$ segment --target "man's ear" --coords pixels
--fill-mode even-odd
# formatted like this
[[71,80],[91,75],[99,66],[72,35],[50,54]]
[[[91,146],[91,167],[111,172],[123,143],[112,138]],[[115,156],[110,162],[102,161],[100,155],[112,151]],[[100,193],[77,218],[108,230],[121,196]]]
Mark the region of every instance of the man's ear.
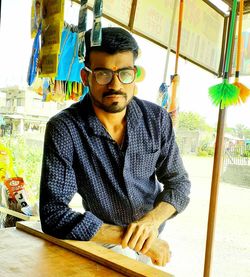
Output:
[[84,86],[88,86],[88,74],[84,68],[82,70],[81,68],[80,74],[82,82]]

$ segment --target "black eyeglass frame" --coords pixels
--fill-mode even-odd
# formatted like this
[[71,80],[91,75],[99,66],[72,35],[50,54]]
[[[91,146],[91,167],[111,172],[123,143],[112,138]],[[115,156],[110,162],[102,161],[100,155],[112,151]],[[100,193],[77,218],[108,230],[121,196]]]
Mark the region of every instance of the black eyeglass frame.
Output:
[[[129,84],[133,83],[136,78],[137,68],[135,65],[133,68],[129,67],[119,69],[115,71],[112,70],[107,68],[97,68],[93,70],[92,70],[86,66],[83,68],[90,73],[94,75],[96,82],[100,85],[107,85],[111,83],[113,79],[115,74],[118,76],[119,81],[123,84]],[[112,76],[109,82],[105,83],[106,84],[99,83],[96,77],[96,72],[103,70],[113,73],[112,74]],[[124,71],[125,70],[133,70],[134,72],[134,77],[131,82],[127,83],[122,81],[120,77],[120,72]]]

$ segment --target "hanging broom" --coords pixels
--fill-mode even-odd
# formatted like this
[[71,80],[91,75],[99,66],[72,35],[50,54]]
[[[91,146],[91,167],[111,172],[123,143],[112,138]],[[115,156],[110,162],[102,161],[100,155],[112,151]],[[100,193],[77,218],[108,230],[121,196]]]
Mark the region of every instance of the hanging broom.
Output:
[[244,0],[240,0],[239,18],[238,35],[237,51],[236,64],[235,80],[233,84],[239,88],[238,104],[239,103],[244,103],[250,95],[250,89],[248,88],[243,84],[239,82],[240,69],[240,65],[242,50],[242,28],[243,14],[244,4]]
[[160,85],[158,97],[157,101],[160,106],[166,109],[167,109],[168,101],[168,87],[169,87],[166,82],[167,74],[168,70],[169,60],[171,50],[171,46],[173,34],[174,25],[175,17],[177,6],[177,1],[179,0],[175,0],[172,15],[171,24],[169,38],[168,43],[167,47],[168,46],[167,56],[165,66],[163,80],[162,84]]
[[173,125],[176,126],[177,122],[178,103],[177,102],[177,88],[179,84],[179,78],[180,80],[178,73],[178,66],[180,47],[181,35],[183,16],[183,12],[184,0],[180,0],[179,13],[179,20],[178,27],[177,42],[176,55],[175,66],[175,70],[174,74],[171,78],[171,97],[169,106],[168,111],[169,112],[172,119]]
[[232,14],[229,33],[229,37],[227,49],[226,53],[226,57],[223,78],[222,83],[211,87],[209,89],[209,94],[212,100],[213,104],[217,106],[220,105],[220,108],[223,109],[228,106],[235,104],[238,102],[239,92],[239,88],[234,85],[230,84],[229,83],[229,70],[230,58],[232,46],[234,29],[237,10],[237,0],[233,0]]

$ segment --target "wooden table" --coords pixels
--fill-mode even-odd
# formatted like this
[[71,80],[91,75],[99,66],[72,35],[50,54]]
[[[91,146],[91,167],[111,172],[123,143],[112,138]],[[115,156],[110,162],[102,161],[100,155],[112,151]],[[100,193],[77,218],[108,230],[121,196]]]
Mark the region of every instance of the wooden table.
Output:
[[44,234],[41,230],[39,222],[18,222],[16,228],[10,228],[0,229],[0,276],[6,277],[13,276],[38,277],[42,276],[47,277],[65,277],[78,276],[85,277],[100,276],[104,277],[121,276],[148,276],[159,277],[163,276],[168,277],[172,275],[119,254],[105,248],[93,242],[85,242],[66,240],[61,240]]

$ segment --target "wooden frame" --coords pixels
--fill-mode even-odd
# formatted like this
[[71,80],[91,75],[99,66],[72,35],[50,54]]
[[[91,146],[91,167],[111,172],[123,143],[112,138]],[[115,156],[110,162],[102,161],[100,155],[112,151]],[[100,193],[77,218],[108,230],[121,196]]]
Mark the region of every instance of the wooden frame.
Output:
[[131,276],[140,277],[144,276],[147,277],[153,276],[162,277],[169,277],[174,276],[170,274],[153,267],[147,265],[132,259],[120,254],[114,252],[96,243],[89,241],[85,241],[63,240],[50,236],[42,232],[40,222],[17,222],[16,228],[25,232],[53,243],[54,244],[64,248],[73,252],[103,265],[127,276]]

